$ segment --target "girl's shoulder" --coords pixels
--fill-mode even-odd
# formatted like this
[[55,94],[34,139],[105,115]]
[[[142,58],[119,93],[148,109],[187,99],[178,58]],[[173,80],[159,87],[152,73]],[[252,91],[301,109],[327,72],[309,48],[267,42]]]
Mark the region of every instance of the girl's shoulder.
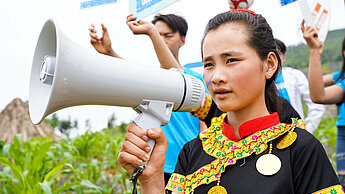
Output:
[[[330,165],[330,163],[326,152],[323,146],[319,140],[309,132],[307,130],[300,128],[296,127],[291,133],[295,133],[297,138],[293,141],[289,147],[288,145],[288,150],[290,153],[292,164],[292,165],[300,163],[308,163],[313,160],[318,161],[322,163],[327,163],[327,165]],[[281,138],[284,138],[290,135],[288,132],[286,135]]]

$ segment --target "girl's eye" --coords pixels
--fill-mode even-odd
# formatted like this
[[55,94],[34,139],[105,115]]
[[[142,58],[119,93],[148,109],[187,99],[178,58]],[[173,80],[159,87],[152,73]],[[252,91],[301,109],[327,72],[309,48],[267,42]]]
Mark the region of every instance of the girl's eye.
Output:
[[232,58],[230,59],[228,59],[227,63],[236,62],[234,61],[239,61],[239,60]]
[[211,63],[205,63],[204,66],[204,68],[210,67],[214,65]]

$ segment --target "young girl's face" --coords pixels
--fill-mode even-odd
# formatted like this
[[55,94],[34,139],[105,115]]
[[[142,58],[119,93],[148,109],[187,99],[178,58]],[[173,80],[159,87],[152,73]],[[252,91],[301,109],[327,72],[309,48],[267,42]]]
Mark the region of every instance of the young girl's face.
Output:
[[264,63],[259,57],[254,49],[247,44],[247,27],[236,23],[229,23],[221,26],[217,30],[212,30],[205,36],[203,46],[204,79],[208,89],[213,99],[222,111],[234,111],[243,110],[244,108],[257,107],[258,103],[264,103],[264,97],[266,69]]

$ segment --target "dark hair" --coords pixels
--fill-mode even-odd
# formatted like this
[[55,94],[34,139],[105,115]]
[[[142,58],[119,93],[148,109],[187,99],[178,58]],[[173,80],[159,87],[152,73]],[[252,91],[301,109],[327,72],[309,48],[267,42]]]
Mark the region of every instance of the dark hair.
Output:
[[344,78],[345,68],[345,57],[344,53],[345,49],[345,39],[344,37],[342,44],[342,52],[341,50],[342,54],[341,52],[343,62],[341,72],[339,78],[339,79],[343,79]]
[[275,40],[276,47],[280,53],[281,52],[284,56],[285,55],[286,49],[286,45],[280,40],[275,38],[274,40]]
[[[273,36],[272,30],[266,20],[263,16],[259,14],[255,14],[244,11],[228,11],[217,15],[209,21],[206,27],[202,41],[202,44],[203,45],[205,37],[209,31],[218,29],[222,25],[230,23],[235,23],[242,24],[246,25],[248,33],[247,32],[248,37],[247,44],[256,50],[256,52],[260,58],[262,60],[266,59],[269,53],[272,52],[277,56],[278,62],[278,68],[277,70],[270,79],[266,80],[265,93],[265,100],[267,108],[270,112],[278,112],[278,114],[282,114],[280,107],[281,102],[278,98],[276,90],[275,81],[277,75],[281,68],[281,61],[276,49],[276,45]],[[200,50],[202,51],[202,45]]]
[[178,31],[181,36],[186,36],[188,29],[188,25],[186,21],[183,17],[175,15],[176,14],[169,14],[165,15],[161,14],[157,14],[152,21],[153,24],[156,24],[157,21],[161,21],[167,24],[175,34],[176,31]]

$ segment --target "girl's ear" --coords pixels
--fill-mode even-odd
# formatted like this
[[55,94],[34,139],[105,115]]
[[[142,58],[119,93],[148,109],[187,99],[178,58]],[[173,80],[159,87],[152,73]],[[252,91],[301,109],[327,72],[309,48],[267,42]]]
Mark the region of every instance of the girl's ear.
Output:
[[270,79],[274,74],[277,70],[278,68],[278,59],[275,53],[274,52],[270,52],[267,57],[266,61],[265,66],[266,79]]

